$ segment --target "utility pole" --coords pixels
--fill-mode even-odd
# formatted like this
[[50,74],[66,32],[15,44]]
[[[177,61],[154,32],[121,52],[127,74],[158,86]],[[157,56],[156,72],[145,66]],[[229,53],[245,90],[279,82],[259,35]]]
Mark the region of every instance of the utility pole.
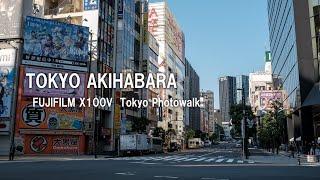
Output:
[[245,111],[246,105],[246,101],[244,92],[244,88],[241,88],[236,90],[241,91],[242,95],[242,102],[243,116],[241,125],[242,127],[242,137],[243,143],[242,147],[243,153],[243,157],[246,159],[248,159],[248,145],[247,130],[247,126],[246,109]]

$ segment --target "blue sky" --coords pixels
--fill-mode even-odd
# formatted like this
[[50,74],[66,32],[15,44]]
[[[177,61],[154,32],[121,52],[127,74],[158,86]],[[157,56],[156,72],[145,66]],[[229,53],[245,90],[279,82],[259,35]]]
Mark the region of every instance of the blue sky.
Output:
[[219,94],[218,77],[226,75],[238,75],[243,74],[247,75],[256,70],[262,70],[264,67],[264,52],[269,46],[268,35],[267,0],[175,0],[167,0],[171,10],[185,34],[186,40],[186,56],[196,70],[200,78],[200,85],[201,89],[214,91],[215,95],[215,108],[219,107]]

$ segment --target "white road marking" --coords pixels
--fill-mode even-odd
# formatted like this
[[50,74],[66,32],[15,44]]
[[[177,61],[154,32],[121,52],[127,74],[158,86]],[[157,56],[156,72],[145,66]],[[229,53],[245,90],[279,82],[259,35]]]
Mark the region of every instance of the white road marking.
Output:
[[216,162],[220,163],[221,162],[225,159],[219,159],[214,162]]
[[173,160],[175,161],[179,161],[184,160],[189,158],[187,158],[183,157],[185,158],[180,158]]
[[212,158],[205,160],[205,162],[211,162],[217,159],[218,158]]
[[128,163],[137,164],[150,165],[160,164],[158,163],[153,163],[145,162],[141,161],[143,162],[130,162]]
[[119,173],[114,173],[117,175],[121,175],[130,176],[134,176],[136,174],[129,172],[122,172],[124,173],[121,172]]
[[174,179],[178,179],[178,177],[172,176],[154,176],[154,178],[161,178]]
[[229,159],[225,162],[230,163],[231,163],[235,160],[233,159]]
[[196,159],[198,158],[191,158],[184,160],[185,161],[191,161]]
[[197,162],[202,161],[208,158],[200,158],[193,161]]

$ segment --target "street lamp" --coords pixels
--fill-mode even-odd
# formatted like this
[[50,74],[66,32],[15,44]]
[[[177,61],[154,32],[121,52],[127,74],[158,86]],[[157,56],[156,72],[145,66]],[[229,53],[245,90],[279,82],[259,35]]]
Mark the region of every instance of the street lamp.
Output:
[[245,108],[246,106],[245,101],[244,88],[238,88],[237,90],[242,92],[242,103],[243,113],[242,124],[241,122],[242,128],[242,133],[243,147],[242,145],[243,153],[243,157],[245,157],[245,159],[248,159],[248,155],[247,140],[247,136],[246,129],[247,125],[246,120],[246,115]]

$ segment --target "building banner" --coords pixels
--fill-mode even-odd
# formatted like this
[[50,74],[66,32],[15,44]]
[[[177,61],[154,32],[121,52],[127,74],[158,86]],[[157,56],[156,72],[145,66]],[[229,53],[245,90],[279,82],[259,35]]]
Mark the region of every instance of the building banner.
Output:
[[44,108],[36,106],[34,108],[32,105],[32,100],[22,100],[19,104],[19,109],[17,110],[19,114],[17,116],[18,127],[20,128],[38,129],[59,130],[63,129],[64,130],[82,130],[83,125],[84,113],[83,108],[64,108],[60,107],[50,108]]
[[37,18],[28,16],[25,21],[24,34],[24,40],[23,57],[22,64],[63,69],[83,71],[87,71],[88,53],[88,48],[89,28],[70,24],[63,23],[58,21]]
[[84,138],[82,136],[62,135],[51,136],[47,135],[25,135],[24,140],[24,153],[27,154],[82,154],[84,151],[84,147],[83,149],[84,141],[83,143]]
[[283,98],[283,93],[280,91],[262,91],[260,94],[260,109],[263,110],[272,110],[273,108],[273,103],[277,101],[280,102],[282,102]]
[[14,86],[15,71],[14,67],[15,63],[15,49],[1,49],[0,52],[0,118],[9,118],[11,114],[12,102],[13,98]]
[[[27,73],[35,73],[36,75],[40,73],[45,73],[46,75],[49,73],[68,73],[65,71],[60,71],[49,69],[42,68],[28,67],[24,67],[26,68],[21,68],[20,74],[22,79],[23,79],[23,96],[45,97],[50,97],[75,98],[81,98],[85,96],[85,92],[86,86],[85,88],[86,83],[80,83],[79,87],[75,89],[70,87],[62,88],[59,86],[61,88],[38,88],[36,85],[32,86],[32,88],[27,88],[29,87],[29,83],[28,78],[24,75]],[[78,73],[80,77],[80,81],[82,82],[86,82],[86,77],[85,73]],[[56,78],[56,82],[60,82],[58,75]],[[35,84],[35,78],[33,78],[33,84]],[[67,85],[69,85],[68,82]]]

